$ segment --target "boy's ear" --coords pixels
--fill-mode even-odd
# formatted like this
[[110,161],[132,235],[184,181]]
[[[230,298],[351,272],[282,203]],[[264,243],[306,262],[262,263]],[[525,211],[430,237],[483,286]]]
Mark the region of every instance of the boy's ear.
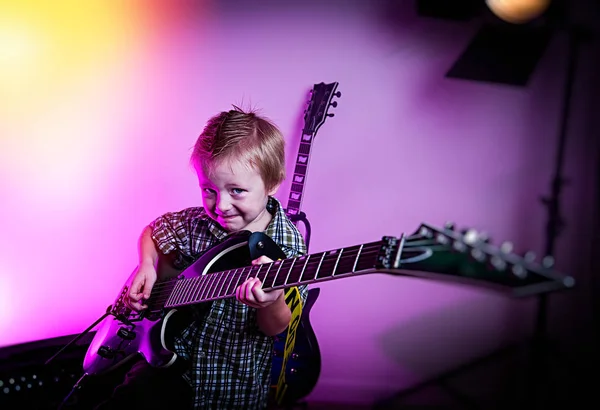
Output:
[[273,196],[278,190],[281,184],[282,183],[279,183],[276,185],[267,192],[269,196]]

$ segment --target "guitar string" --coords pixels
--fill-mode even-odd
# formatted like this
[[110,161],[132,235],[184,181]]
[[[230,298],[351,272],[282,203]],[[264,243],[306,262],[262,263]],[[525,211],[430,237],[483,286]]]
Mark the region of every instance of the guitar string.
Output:
[[[217,287],[222,291],[226,287],[227,290],[231,288],[233,283],[237,284],[232,289],[236,289],[240,281],[244,276],[249,277],[251,273],[254,275],[262,276],[262,272],[255,268],[248,272],[244,269],[240,272],[231,275],[234,270],[219,272],[222,275],[229,276],[232,278],[226,286],[227,279],[217,279],[210,283],[206,282],[210,279],[201,280],[204,278],[209,278],[210,274],[189,279],[197,283],[188,285],[190,290],[197,286],[196,292],[198,296],[204,293],[213,295]],[[352,251],[356,254],[342,254],[338,262],[338,254],[325,255],[322,259],[322,254],[316,254],[314,258],[309,260],[304,269],[304,264],[292,265],[283,268],[291,273],[297,269],[303,269],[310,270],[321,263],[321,269],[326,270],[333,267],[337,263],[342,263],[355,260],[358,253],[358,248]],[[177,281],[157,283],[158,292],[153,292],[151,299],[154,304],[165,302],[173,291]],[[374,257],[379,251],[380,246],[375,246],[376,253],[373,249],[362,250],[359,257]],[[278,275],[277,270],[271,270],[262,281],[264,283],[274,282]],[[295,282],[286,283],[289,287],[306,281],[310,282],[319,280],[317,274],[315,278],[305,279]],[[354,273],[353,271],[343,273],[343,274]],[[227,292],[226,295],[233,294],[232,292]],[[199,280],[204,282],[198,285]],[[205,289],[207,285],[210,289]]]
[[[250,270],[246,273],[247,266],[215,273],[225,277],[214,280],[209,284],[207,279],[210,274],[190,278],[187,291],[195,288],[195,300],[199,295],[201,300],[215,299],[213,295],[218,287],[220,293],[231,288],[236,278],[234,289],[238,288],[240,280],[244,275],[248,278],[256,275],[260,277],[263,273],[256,266],[250,266]],[[321,269],[325,270],[333,265],[351,260],[355,260],[358,254],[359,258],[370,257],[379,252],[382,242],[375,242],[360,248],[360,245],[308,255],[312,257],[305,266],[301,264],[284,267],[288,272],[286,279],[295,269],[302,269],[302,276],[305,270],[309,270],[320,263]],[[151,297],[146,302],[153,305],[165,303],[171,295],[178,281],[171,280],[164,282],[160,282],[155,285]],[[275,285],[275,280],[280,272],[268,270],[266,275],[262,281],[264,283],[272,282],[272,287],[284,285],[293,286],[306,281],[304,279],[297,282],[285,282],[279,285]],[[407,263],[425,259],[431,255],[426,254],[400,261]],[[307,280],[309,282],[318,281],[318,271],[316,276]],[[415,247],[410,243],[405,243],[403,247],[408,248]],[[351,271],[342,273],[346,275],[355,272]],[[233,295],[233,292],[226,292],[225,295]],[[343,254],[338,258],[340,250]],[[227,285],[227,277],[231,277]],[[213,298],[206,298],[209,294]],[[300,258],[288,258],[291,260]]]

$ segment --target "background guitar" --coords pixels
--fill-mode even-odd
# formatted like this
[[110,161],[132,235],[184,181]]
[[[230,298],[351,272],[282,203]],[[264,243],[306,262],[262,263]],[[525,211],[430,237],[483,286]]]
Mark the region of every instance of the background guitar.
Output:
[[[287,216],[298,226],[299,221],[303,223],[305,231],[305,239],[308,250],[310,246],[310,224],[301,208],[313,141],[319,129],[324,123],[327,117],[333,117],[334,113],[328,113],[329,107],[337,107],[337,101],[332,101],[334,97],[341,97],[341,93],[337,90],[338,82],[327,83],[322,82],[313,85],[307,107],[304,113],[304,124],[300,144],[292,177],[292,182],[286,209]],[[316,385],[320,374],[321,362],[319,346],[313,329],[310,323],[310,312],[319,295],[320,288],[309,288],[309,292],[297,330],[294,350],[287,362],[285,379],[288,386],[283,397],[281,405],[289,406],[308,395]],[[288,330],[275,337],[274,353],[272,371],[272,393],[274,394],[283,364],[283,354]]]

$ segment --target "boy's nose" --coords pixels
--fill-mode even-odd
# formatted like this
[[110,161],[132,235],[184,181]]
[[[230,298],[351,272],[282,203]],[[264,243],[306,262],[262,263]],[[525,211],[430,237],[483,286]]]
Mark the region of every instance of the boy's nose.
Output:
[[220,197],[216,205],[217,209],[219,212],[224,214],[228,212],[231,208],[231,202],[228,198]]

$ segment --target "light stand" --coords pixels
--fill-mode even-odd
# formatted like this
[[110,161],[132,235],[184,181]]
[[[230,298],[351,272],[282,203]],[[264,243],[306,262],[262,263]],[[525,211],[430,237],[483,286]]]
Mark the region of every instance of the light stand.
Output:
[[[573,88],[579,53],[579,47],[582,40],[582,34],[577,27],[567,27],[568,45],[568,56],[563,101],[558,138],[554,175],[551,182],[551,192],[549,196],[541,198],[541,202],[548,208],[548,218],[546,226],[545,255],[553,256],[556,239],[560,234],[564,226],[564,221],[560,213],[560,197],[565,181],[563,174],[563,166],[564,162]],[[534,333],[532,341],[531,362],[531,389],[525,396],[527,408],[535,409],[538,404],[542,409],[548,399],[543,393],[554,390],[552,388],[548,389],[543,383],[549,376],[548,356],[550,352],[547,337],[547,311],[548,305],[547,294],[538,294],[537,299],[537,308]]]

